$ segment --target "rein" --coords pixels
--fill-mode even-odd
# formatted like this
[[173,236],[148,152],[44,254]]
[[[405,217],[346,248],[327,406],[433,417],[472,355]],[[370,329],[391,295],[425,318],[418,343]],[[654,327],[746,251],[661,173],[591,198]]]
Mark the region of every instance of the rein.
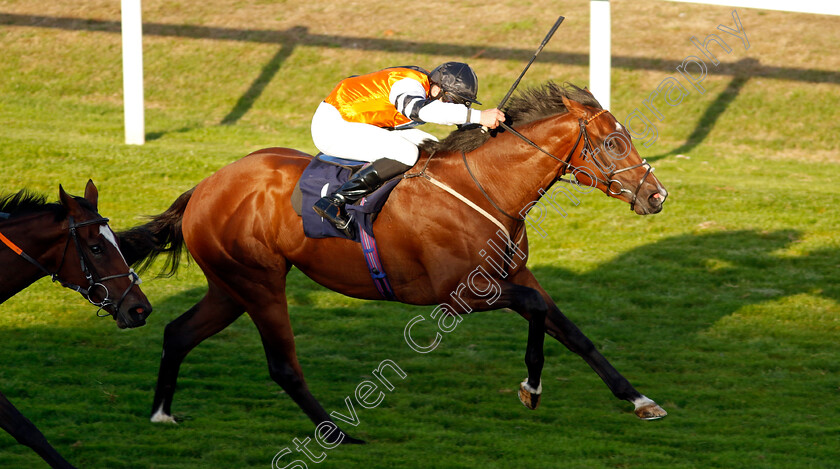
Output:
[[[578,137],[574,145],[571,149],[565,160],[562,160],[542,148],[523,135],[506,124],[502,122],[500,124],[505,129],[509,131],[530,145],[552,158],[560,162],[567,167],[584,133],[579,133]],[[520,218],[509,214],[495,203],[474,175],[466,159],[466,153],[462,151],[462,159],[467,170],[474,182],[481,192],[494,208],[506,216],[517,221],[524,221],[525,217]]]
[[[106,317],[110,314],[100,315],[100,311],[109,306],[114,306],[117,312],[121,304],[133,286],[139,284],[139,277],[130,267],[128,272],[124,274],[119,274],[103,277],[99,277],[95,271],[88,267],[89,261],[84,253],[77,235],[77,228],[92,225],[107,225],[109,219],[101,218],[76,223],[72,216],[68,218],[70,235],[66,241],[61,260],[55,272],[51,272],[35,259],[27,254],[19,247],[0,232],[0,241],[18,255],[35,266],[45,274],[50,277],[53,282],[57,282],[64,287],[79,293],[93,305],[98,307],[96,314],[100,317]],[[64,262],[69,244],[72,238],[79,257],[81,270],[88,282],[87,288],[61,280],[58,275]],[[132,281],[116,303],[111,300],[109,289],[102,283],[109,280],[132,276]],[[96,302],[91,297],[91,291],[98,287],[103,289],[105,293],[102,302]]]
[[[607,196],[617,196],[625,192],[631,194],[630,209],[633,210],[637,199],[638,192],[646,179],[655,169],[644,160],[639,164],[613,171],[606,175],[597,163],[594,150],[586,126],[593,120],[608,111],[604,109],[585,120],[579,119],[579,131],[577,139],[564,160],[559,158],[541,147],[502,121],[500,124],[503,128],[546,155],[561,163],[561,173],[555,180],[575,184],[575,182],[561,178],[567,172],[571,160],[581,141],[585,141],[582,151],[586,151],[593,155],[593,160],[601,173],[605,174],[606,180],[592,174],[595,181],[605,186]],[[633,192],[624,188],[622,182],[613,178],[617,174],[635,169],[643,166],[647,169]],[[467,170],[476,186],[495,209],[509,218],[520,222],[526,219],[517,217],[508,213],[500,207],[496,203],[485,190],[473,173],[466,159],[466,153],[462,151],[462,159]],[[613,183],[618,183],[619,191],[612,191]]]

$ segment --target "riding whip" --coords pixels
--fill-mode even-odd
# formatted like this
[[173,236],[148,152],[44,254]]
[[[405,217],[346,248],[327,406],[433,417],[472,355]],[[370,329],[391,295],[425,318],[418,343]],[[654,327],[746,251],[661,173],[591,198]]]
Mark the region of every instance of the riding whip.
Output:
[[559,16],[559,17],[538,48],[535,53],[505,96],[501,101],[496,108],[501,109],[516,88],[531,65],[536,59],[538,55],[550,40],[565,18],[564,16]]

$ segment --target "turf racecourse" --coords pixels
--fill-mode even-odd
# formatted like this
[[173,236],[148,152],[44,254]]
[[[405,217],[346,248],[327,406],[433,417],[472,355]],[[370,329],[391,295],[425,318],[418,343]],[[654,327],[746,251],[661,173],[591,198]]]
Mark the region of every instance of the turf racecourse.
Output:
[[[513,392],[525,373],[523,358],[528,324],[512,312],[498,311],[468,316],[431,354],[414,353],[402,338],[407,321],[432,309],[350,299],[327,291],[292,270],[288,291],[299,356],[311,389],[327,410],[347,413],[345,401],[383,360],[393,360],[406,374],[374,409],[357,408],[358,426],[344,429],[371,444],[323,451],[312,441],[308,447],[324,459],[317,465],[295,449],[294,439],[312,438],[314,427],[269,378],[257,332],[246,316],[193,351],[183,365],[173,408],[180,425],[152,425],[148,420],[164,326],[202,297],[204,279],[192,264],[171,279],[145,274],[143,288],[156,309],[145,328],[122,332],[77,296],[44,280],[0,306],[0,388],[68,460],[81,468],[267,468],[284,448],[293,450],[275,466],[343,468],[836,468],[840,459],[840,333],[838,149],[840,93],[840,18],[737,9],[751,46],[715,28],[733,26],[730,8],[648,1],[615,0],[613,4],[613,113],[622,120],[642,104],[687,56],[700,54],[688,39],[718,33],[732,47],[730,54],[715,48],[721,65],[709,67],[702,94],[683,80],[689,93],[678,106],[662,106],[656,142],[647,148],[637,144],[671,194],[661,215],[643,218],[603,196],[589,195],[546,220],[544,237],[532,231],[531,268],[558,303],[622,373],[670,413],[662,422],[639,422],[628,403],[617,401],[584,362],[551,339],[547,339],[543,405],[528,412]],[[523,88],[551,80],[587,84],[588,2],[428,2],[421,7],[390,2],[143,1],[147,144],[123,146],[119,22],[119,1],[41,2],[0,0],[0,194],[27,187],[56,200],[59,183],[76,195],[91,177],[100,188],[100,211],[120,230],[166,208],[176,196],[219,168],[258,148],[283,145],[313,152],[307,125],[317,103],[342,77],[400,63],[432,67],[444,60],[469,60],[481,78],[480,100],[491,105],[502,97],[559,13],[568,18],[523,81]],[[34,453],[0,432],[0,468],[46,467]]]

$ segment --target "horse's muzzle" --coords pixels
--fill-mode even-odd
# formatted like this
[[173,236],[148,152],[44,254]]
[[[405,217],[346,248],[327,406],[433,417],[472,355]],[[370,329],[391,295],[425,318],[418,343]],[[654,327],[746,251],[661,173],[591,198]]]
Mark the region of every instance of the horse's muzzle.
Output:
[[667,190],[660,186],[657,186],[658,190],[653,192],[645,198],[639,197],[633,206],[634,212],[640,215],[655,214],[661,212],[665,201],[668,195]]
[[120,329],[141,327],[146,324],[146,320],[152,311],[152,307],[147,303],[145,304],[138,303],[126,308],[121,308],[114,316],[117,325]]

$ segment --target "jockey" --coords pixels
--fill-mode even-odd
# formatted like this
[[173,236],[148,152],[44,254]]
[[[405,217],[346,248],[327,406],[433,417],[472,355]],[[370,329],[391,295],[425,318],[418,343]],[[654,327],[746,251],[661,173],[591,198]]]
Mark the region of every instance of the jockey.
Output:
[[345,204],[355,202],[372,192],[388,180],[410,169],[419,157],[418,145],[427,139],[436,140],[434,136],[413,127],[428,122],[445,125],[479,124],[492,129],[506,119],[499,109],[478,111],[471,108],[472,103],[482,104],[476,100],[478,86],[476,74],[466,63],[446,62],[429,73],[418,67],[411,66],[388,68],[361,76],[353,76],[342,80],[319,106],[312,119],[311,131],[314,144],[323,154],[371,163],[356,173],[336,191],[318,200],[312,209],[350,235],[350,219],[345,210]]

